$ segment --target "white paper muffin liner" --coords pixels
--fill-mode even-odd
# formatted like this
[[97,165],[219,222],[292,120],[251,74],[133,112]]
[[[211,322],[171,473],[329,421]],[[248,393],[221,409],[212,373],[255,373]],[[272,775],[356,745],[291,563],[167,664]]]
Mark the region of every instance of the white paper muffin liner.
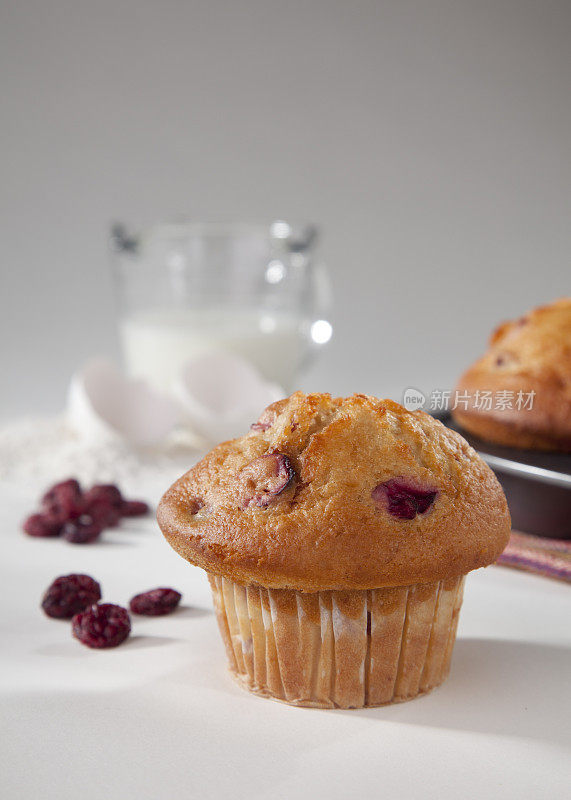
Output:
[[442,683],[448,674],[462,599],[464,576],[435,583],[360,591],[327,591],[312,593],[240,585],[222,577],[209,574],[219,627],[225,644],[231,671],[240,683],[254,693],[296,705],[327,708],[354,708],[375,706],[404,701],[425,693]]

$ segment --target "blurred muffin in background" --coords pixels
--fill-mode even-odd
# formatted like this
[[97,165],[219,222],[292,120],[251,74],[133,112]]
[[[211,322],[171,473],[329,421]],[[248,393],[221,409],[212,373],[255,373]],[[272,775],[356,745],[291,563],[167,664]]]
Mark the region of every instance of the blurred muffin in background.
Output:
[[455,420],[467,431],[485,440],[512,447],[565,452],[571,452],[571,298],[561,298],[548,305],[536,308],[517,320],[503,323],[491,334],[488,352],[478,360],[462,375],[456,388],[456,408],[453,413]]

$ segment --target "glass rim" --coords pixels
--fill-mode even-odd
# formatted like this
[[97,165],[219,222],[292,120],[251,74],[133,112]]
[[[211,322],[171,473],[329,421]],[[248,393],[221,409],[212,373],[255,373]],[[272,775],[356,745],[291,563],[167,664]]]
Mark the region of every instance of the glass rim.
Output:
[[177,220],[160,222],[144,227],[136,237],[142,240],[147,240],[159,234],[176,237],[192,236],[206,238],[230,238],[238,235],[258,235],[277,241],[289,241],[296,238],[301,234],[310,235],[314,241],[317,237],[318,228],[315,224],[305,220],[297,220],[291,221],[281,218],[264,221],[228,221],[206,220],[202,221],[184,220]]

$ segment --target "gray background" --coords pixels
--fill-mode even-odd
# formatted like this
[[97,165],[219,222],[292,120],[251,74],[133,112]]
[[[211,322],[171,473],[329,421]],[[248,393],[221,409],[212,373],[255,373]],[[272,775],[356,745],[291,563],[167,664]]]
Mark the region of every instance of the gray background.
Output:
[[322,254],[331,269],[336,297],[334,342],[303,380],[303,387],[343,392],[362,391],[399,397],[403,387],[446,388],[481,349],[495,322],[569,291],[571,151],[571,3],[541,0],[344,2],[319,0],[176,1],[114,0],[21,0],[2,4],[0,26],[3,143],[0,199],[2,286],[0,301],[1,411],[8,414],[59,409],[72,369],[94,352],[118,352],[106,239],[109,220],[120,217],[139,225],[184,212],[196,218],[308,218],[323,226]]

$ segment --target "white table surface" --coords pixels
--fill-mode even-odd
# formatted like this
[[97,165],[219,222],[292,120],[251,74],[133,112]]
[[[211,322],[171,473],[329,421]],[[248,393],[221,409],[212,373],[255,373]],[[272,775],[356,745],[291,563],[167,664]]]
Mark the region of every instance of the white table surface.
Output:
[[[35,500],[28,491],[5,487],[0,493],[2,659],[1,692],[2,750],[0,776],[0,796],[5,799],[153,800],[176,797],[203,798],[559,798],[571,797],[571,586],[495,566],[469,576],[449,681],[430,695],[405,704],[363,711],[327,711],[296,708],[251,696],[234,684],[228,674],[204,573],[186,564],[164,542],[153,520],[132,521],[121,530],[106,532],[101,543],[77,547],[60,540],[35,540],[20,534],[19,525]],[[101,582],[105,600],[126,604],[132,594],[159,585],[170,585],[184,592],[183,607],[169,618],[134,618],[131,640],[113,651],[92,651],[71,638],[69,622],[49,620],[39,609],[40,596],[55,576],[74,571],[87,572]]]

